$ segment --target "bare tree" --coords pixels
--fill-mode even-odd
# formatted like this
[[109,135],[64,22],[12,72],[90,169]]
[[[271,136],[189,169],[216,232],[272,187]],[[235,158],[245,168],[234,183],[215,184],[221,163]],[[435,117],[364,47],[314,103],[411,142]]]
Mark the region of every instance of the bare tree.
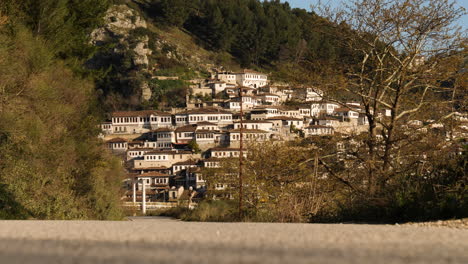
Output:
[[[404,149],[413,138],[409,135],[408,121],[422,118],[421,111],[433,110],[432,121],[437,123],[450,116],[449,112],[435,112],[436,105],[452,103],[449,101],[441,101],[440,93],[447,89],[440,84],[455,72],[443,66],[444,62],[459,54],[465,39],[460,28],[453,23],[464,14],[465,10],[456,6],[455,2],[447,0],[356,0],[347,5],[334,19],[342,25],[346,24],[349,28],[343,39],[343,44],[357,55],[359,61],[356,65],[345,69],[348,80],[347,85],[339,88],[360,98],[361,104],[368,123],[368,130],[362,144],[356,143],[357,151],[350,151],[349,156],[359,168],[359,182],[368,194],[372,196],[385,191],[385,186],[401,169]],[[418,153],[420,159],[423,153]]]

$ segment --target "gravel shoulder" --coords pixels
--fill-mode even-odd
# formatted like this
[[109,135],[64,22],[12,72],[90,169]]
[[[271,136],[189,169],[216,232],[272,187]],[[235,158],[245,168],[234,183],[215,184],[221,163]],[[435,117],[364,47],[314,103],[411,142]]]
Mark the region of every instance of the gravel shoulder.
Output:
[[416,226],[423,227],[445,227],[461,229],[468,229],[468,218],[462,218],[464,219],[448,220],[431,221],[427,222],[417,222],[405,223],[404,225]]

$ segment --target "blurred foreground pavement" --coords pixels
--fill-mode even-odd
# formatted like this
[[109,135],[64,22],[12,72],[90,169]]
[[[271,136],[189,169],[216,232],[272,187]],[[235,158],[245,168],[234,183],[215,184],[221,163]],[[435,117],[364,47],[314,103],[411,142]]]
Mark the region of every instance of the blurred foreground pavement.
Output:
[[138,218],[131,221],[110,222],[104,221],[0,221],[0,263],[114,263],[153,263],[198,263],[202,264],[211,263],[356,263],[468,263],[468,229],[457,229],[442,227],[399,226],[389,225],[321,224],[274,224],[252,223],[210,223],[184,222],[161,218]]

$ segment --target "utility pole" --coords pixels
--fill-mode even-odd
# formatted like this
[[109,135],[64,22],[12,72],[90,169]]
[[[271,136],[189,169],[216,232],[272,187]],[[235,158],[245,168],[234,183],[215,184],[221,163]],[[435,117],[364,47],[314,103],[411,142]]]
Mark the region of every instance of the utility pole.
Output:
[[142,181],[142,211],[143,215],[146,215],[146,185],[145,187],[146,183],[146,179],[143,178]]
[[240,108],[240,130],[239,161],[239,218],[241,222],[243,219],[242,203],[243,189],[243,177],[242,173],[243,157],[243,107],[242,90],[242,86],[239,87]]

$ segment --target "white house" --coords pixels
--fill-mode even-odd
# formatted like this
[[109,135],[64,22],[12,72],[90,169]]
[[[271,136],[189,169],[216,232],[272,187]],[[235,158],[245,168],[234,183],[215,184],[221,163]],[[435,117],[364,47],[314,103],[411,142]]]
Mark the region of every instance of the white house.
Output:
[[[242,99],[242,107],[245,111],[245,109],[250,109],[254,108],[257,104],[257,102],[253,96],[243,96]],[[225,105],[225,108],[235,111],[240,111],[240,98],[238,97],[230,99]]]
[[144,133],[149,132],[154,129],[162,127],[168,127],[172,126],[172,121],[171,114],[159,111],[153,110],[147,110],[145,111],[139,111],[117,112],[112,113],[112,122],[113,134],[125,134]]
[[175,122],[177,126],[182,126],[192,124],[196,124],[203,121],[214,123],[221,127],[227,125],[232,124],[232,113],[220,109],[212,108],[204,108],[200,109],[195,109],[175,114]]
[[175,129],[176,142],[179,144],[186,144],[193,140],[195,137],[195,132],[197,128],[196,125],[187,125],[185,126],[179,127]]
[[199,167],[198,162],[198,161],[190,159],[190,160],[183,161],[174,163],[172,167],[172,173],[175,174],[181,171],[185,170],[189,168],[194,168]]
[[334,134],[334,128],[329,126],[313,125],[310,126],[305,128],[304,129],[304,134],[306,137],[310,136],[314,136],[318,135],[319,136],[326,135],[330,135]]
[[221,143],[223,133],[219,131],[214,130],[210,130],[198,129],[195,132],[195,139],[197,143],[198,144],[202,147],[207,147],[207,145],[215,145]]
[[[258,129],[243,129],[242,132],[243,136],[243,140],[247,142],[249,141],[252,142],[261,142],[269,140],[270,136],[269,138],[270,133],[267,131],[262,130]],[[240,129],[234,129],[228,131],[229,135],[229,140],[230,140],[229,144],[232,146],[238,146],[238,145],[240,141]]]
[[131,149],[127,150],[127,161],[128,161],[139,158],[143,158],[144,155],[149,152],[155,151],[155,149],[153,148],[133,148],[135,149]]
[[325,126],[337,127],[339,126],[341,121],[342,121],[342,118],[338,117],[329,116],[325,116],[318,119],[318,125]]
[[302,118],[297,118],[285,116],[278,116],[274,117],[270,117],[265,120],[272,122],[274,124],[273,128],[276,129],[287,127],[289,128],[294,127],[297,129],[302,129],[304,125],[304,122]]
[[237,79],[236,74],[228,72],[219,72],[216,77],[218,80],[228,84],[231,84],[236,85],[237,83]]
[[112,134],[113,131],[112,122],[105,122],[100,124],[102,125],[100,126],[102,131],[105,135]]
[[259,88],[267,85],[268,81],[268,75],[251,70],[244,69],[243,71],[239,73],[235,73],[236,77],[236,83],[241,86],[243,86],[255,88]]
[[359,112],[355,110],[346,107],[340,107],[342,108],[337,108],[333,111],[337,114],[336,115],[346,118],[353,119],[358,119],[359,117]]
[[[243,123],[243,128],[248,129],[254,129],[266,131],[272,131],[273,125],[273,123],[263,120],[244,120]],[[237,120],[234,124],[234,129],[240,129],[240,122],[238,121]]]
[[106,142],[108,148],[113,151],[120,152],[125,152],[128,148],[128,143],[126,139],[120,138],[114,138],[107,141]]
[[280,96],[272,93],[260,93],[256,96],[260,101],[261,99],[262,104],[269,105],[276,105],[280,104],[281,100],[280,101]]
[[172,143],[176,142],[174,129],[170,128],[159,128],[153,131],[152,130],[153,137],[156,141],[156,147],[159,148],[172,148]]
[[318,117],[322,115],[330,115],[334,113],[335,109],[342,107],[338,104],[333,102],[328,102],[324,101],[322,102],[312,102],[311,105],[311,115],[315,117]]
[[191,159],[195,159],[200,158],[200,154],[195,154],[190,151],[166,150],[158,150],[154,151],[148,152],[143,155],[143,159],[135,159],[133,163],[135,169],[151,167],[164,167],[171,168],[175,163]]
[[278,107],[272,106],[258,106],[260,107],[256,107],[250,111],[250,114],[251,120],[264,120],[270,117],[278,116],[280,111]]

